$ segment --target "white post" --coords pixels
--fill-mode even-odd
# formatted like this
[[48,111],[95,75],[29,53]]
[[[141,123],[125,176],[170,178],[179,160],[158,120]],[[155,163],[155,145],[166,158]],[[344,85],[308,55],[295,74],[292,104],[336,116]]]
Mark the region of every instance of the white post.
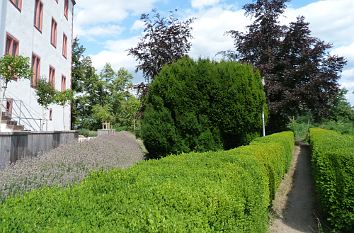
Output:
[[265,116],[264,111],[264,107],[263,105],[262,115],[262,119],[263,133],[263,137],[266,136],[265,127]]
[[[3,103],[3,99],[2,99],[1,100],[0,105],[0,126],[2,122],[2,109],[3,109],[2,107]],[[0,94],[1,98],[3,98],[2,97],[3,95],[2,91],[3,91],[2,89],[3,87],[3,83],[1,77],[0,79]],[[0,128],[0,133],[1,131],[1,126]]]
[[[263,133],[263,137],[266,136],[265,127],[265,115],[264,110],[264,106],[263,104],[262,111],[262,123]],[[265,81],[263,76],[262,81],[263,88],[265,85]]]

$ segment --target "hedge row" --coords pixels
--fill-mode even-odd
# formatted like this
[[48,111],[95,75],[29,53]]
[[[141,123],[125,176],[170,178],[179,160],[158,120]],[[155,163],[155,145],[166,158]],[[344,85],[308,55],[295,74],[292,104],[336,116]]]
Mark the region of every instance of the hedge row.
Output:
[[227,151],[183,154],[178,156],[172,156],[159,160],[144,161],[129,169],[94,172],[82,182],[69,188],[46,188],[28,193],[21,197],[8,198],[0,208],[0,232],[155,232],[268,232],[268,208],[275,191],[290,163],[294,142],[293,135],[290,131],[255,140],[251,145]]
[[310,141],[312,149],[312,161],[316,190],[321,207],[327,220],[334,232],[353,232],[354,228],[354,136],[346,135],[342,135],[334,131],[315,128],[316,129],[310,129]]

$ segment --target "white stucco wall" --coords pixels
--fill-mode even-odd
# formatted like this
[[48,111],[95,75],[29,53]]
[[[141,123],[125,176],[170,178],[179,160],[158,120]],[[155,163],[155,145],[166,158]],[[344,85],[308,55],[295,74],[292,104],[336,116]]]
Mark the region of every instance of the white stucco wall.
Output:
[[[1,13],[6,15],[4,23],[2,18],[0,23],[5,25],[4,33],[1,33],[1,45],[0,52],[4,55],[6,33],[9,33],[19,41],[19,54],[28,57],[32,60],[32,52],[40,57],[40,75],[48,80],[49,74],[49,66],[55,67],[55,86],[57,90],[61,90],[61,79],[62,75],[66,76],[66,87],[71,88],[71,62],[72,28],[72,20],[73,2],[69,0],[69,16],[67,20],[64,14],[64,0],[59,0],[58,3],[54,0],[42,0],[43,6],[43,17],[42,32],[38,31],[34,25],[34,16],[35,0],[23,0],[21,12],[8,0],[1,0],[2,6],[8,7],[5,13],[2,8]],[[30,79],[11,82],[6,92],[6,96],[22,100],[25,104],[36,117],[44,117],[49,119],[49,110],[45,110],[37,103],[35,91],[30,84]],[[52,113],[52,121],[48,121],[48,126],[43,129],[52,130],[66,130],[70,129],[70,106],[66,106],[63,113],[63,106],[51,105]],[[57,21],[57,44],[56,48],[50,44],[51,27],[52,17]],[[62,57],[63,33],[65,33],[68,39],[67,46],[67,58]]]

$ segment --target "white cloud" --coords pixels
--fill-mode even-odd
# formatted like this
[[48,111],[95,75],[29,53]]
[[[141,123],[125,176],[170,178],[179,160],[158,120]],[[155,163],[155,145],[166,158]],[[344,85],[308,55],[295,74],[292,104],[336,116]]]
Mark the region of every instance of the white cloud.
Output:
[[127,18],[130,14],[137,15],[150,10],[153,6],[158,0],[128,0],[130,1],[122,0],[82,0],[77,3],[76,7],[75,20],[74,18],[75,26],[75,35],[86,36],[86,34],[80,34],[90,29],[92,27],[97,27],[97,25],[106,24],[116,24]]
[[110,63],[115,69],[124,68],[128,69],[129,71],[133,73],[137,64],[133,56],[128,56],[128,49],[134,47],[138,42],[139,38],[136,37],[126,39],[114,41],[108,41],[105,46],[105,49],[97,54],[89,55],[92,59],[93,64],[95,68],[99,70],[103,67],[106,62]]
[[120,25],[110,24],[107,25],[105,24],[101,25],[99,25],[87,28],[88,29],[78,28],[76,32],[76,33],[80,35],[81,36],[90,37],[88,38],[95,37],[100,37],[104,36],[115,35],[120,34],[123,30],[123,29]]
[[219,3],[221,1],[219,0],[192,0],[191,3],[192,7],[195,8],[201,8],[207,6],[215,5]]
[[348,66],[353,66],[354,69],[354,39],[353,42],[350,44],[346,46],[344,46],[338,47],[332,50],[331,53],[332,54],[336,55],[343,56],[348,60]]
[[220,7],[214,7],[207,10],[194,15],[198,19],[192,24],[193,32],[192,47],[190,53],[191,56],[197,58],[199,57],[214,58],[217,53],[221,51],[227,50],[233,48],[233,41],[231,37],[225,35],[225,32],[231,30],[238,30],[243,31],[245,30],[245,26],[249,24],[250,20],[244,16],[244,12],[242,10],[234,11]]
[[131,29],[131,30],[135,30],[138,31],[144,29],[144,25],[145,25],[143,21],[141,20],[136,20],[133,25]]
[[336,46],[340,46],[347,45],[354,42],[354,34],[352,33],[354,30],[354,0],[321,0],[323,1],[318,1],[297,9],[292,8],[288,8],[286,12],[287,17],[287,21],[294,21],[297,16],[301,15],[305,16],[306,21],[310,22],[310,28],[314,35],[328,42],[332,43]]

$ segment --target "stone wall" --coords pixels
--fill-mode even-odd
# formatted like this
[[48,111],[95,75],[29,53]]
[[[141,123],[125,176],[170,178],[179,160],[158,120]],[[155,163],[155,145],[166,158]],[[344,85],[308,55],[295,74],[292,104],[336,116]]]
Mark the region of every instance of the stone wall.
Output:
[[75,131],[55,131],[51,132],[22,132],[4,133],[0,133],[0,169],[3,168],[10,163],[15,163],[17,160],[28,157],[33,157],[57,147],[60,145],[78,141],[78,133]]

